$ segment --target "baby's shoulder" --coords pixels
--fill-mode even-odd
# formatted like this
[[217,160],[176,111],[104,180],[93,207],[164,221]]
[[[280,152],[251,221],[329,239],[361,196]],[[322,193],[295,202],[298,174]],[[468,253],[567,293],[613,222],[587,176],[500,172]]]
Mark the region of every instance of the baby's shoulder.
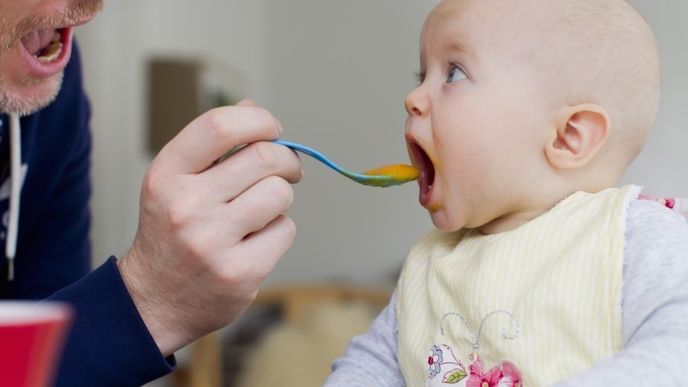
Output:
[[683,287],[688,278],[688,223],[685,218],[674,209],[669,208],[655,201],[645,200],[634,200],[630,202],[626,224],[624,255],[624,293],[650,291],[654,289],[678,286]]
[[627,337],[655,311],[675,301],[688,299],[688,289],[685,285],[688,280],[688,222],[677,210],[657,201],[634,200],[629,205],[625,237],[623,279],[623,292],[622,305],[624,317],[625,333]]
[[688,201],[685,199],[659,199],[647,196],[641,196],[638,200],[633,200],[629,203],[628,214],[626,222],[626,237],[627,241],[634,239],[641,239],[639,240],[660,238],[665,235],[670,236],[674,235],[678,236],[683,232],[688,232]]

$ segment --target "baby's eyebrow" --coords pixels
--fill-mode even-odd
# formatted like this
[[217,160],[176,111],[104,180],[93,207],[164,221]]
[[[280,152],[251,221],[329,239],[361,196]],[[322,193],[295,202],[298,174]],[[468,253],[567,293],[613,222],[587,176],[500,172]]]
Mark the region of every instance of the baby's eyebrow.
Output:
[[[443,60],[448,59],[443,57],[450,53],[461,53],[465,60],[470,62],[476,60],[473,50],[456,37],[448,38],[445,37],[436,47],[436,52],[432,55],[440,55]],[[420,54],[420,74],[424,73],[426,68],[426,60],[430,54],[426,49],[426,47],[421,47]]]
[[470,55],[472,55],[472,50],[471,50],[463,43],[458,39],[451,39],[446,43],[444,48],[449,51],[452,52],[459,52],[464,53]]

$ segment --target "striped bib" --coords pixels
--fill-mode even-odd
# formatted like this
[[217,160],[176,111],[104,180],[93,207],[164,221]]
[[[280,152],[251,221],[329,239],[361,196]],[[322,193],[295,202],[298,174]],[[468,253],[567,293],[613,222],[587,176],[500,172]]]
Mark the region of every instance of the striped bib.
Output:
[[622,348],[621,303],[625,219],[630,201],[638,197],[640,189],[633,185],[592,194],[581,192],[569,196],[543,215],[511,231],[485,236],[474,230],[463,230],[455,233],[433,232],[413,247],[405,264],[399,283],[397,296],[398,336],[398,361],[407,386],[546,386],[583,371]]

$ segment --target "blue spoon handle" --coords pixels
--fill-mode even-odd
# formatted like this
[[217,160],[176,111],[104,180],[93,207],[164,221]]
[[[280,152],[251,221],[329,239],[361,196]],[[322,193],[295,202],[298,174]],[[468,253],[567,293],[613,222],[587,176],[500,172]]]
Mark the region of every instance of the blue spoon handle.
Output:
[[296,143],[285,140],[279,139],[274,141],[275,143],[286,146],[292,149],[303,153],[308,155],[321,162],[332,169],[338,172],[348,176],[355,175],[360,175],[353,172],[347,170],[341,167],[332,161],[326,156],[320,152],[314,149],[301,144]]
[[347,177],[361,184],[369,186],[382,187],[386,187],[398,185],[408,182],[410,180],[400,180],[391,176],[383,175],[369,175],[352,172],[336,164],[323,154],[316,150],[301,144],[296,143],[280,139],[272,141],[275,143],[286,146],[293,150],[301,152],[308,155],[321,162],[330,168]]

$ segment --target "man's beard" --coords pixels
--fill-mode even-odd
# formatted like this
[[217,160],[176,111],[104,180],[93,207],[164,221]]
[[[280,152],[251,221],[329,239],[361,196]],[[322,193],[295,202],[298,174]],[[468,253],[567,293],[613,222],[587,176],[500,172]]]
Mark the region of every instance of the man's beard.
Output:
[[[45,107],[54,101],[58,94],[62,84],[63,73],[47,79],[28,79],[22,80],[21,84],[13,86],[9,84],[7,80],[3,78],[2,69],[0,69],[0,112],[10,112],[22,115],[29,115]],[[0,56],[5,55],[14,44],[23,44],[20,40],[26,34],[36,29],[55,28],[76,24],[85,17],[96,13],[102,9],[104,0],[82,0],[74,3],[66,10],[58,14],[29,18],[22,21],[16,26],[8,26],[7,21],[0,14]],[[22,90],[44,84],[42,83],[52,83],[50,90],[44,92],[40,95],[22,94]]]
[[34,113],[44,108],[53,102],[56,98],[61,88],[63,77],[63,72],[55,77],[60,77],[56,80],[51,79],[41,80],[27,80],[22,84],[27,85],[34,85],[46,82],[55,82],[53,88],[46,94],[41,96],[31,95],[21,95],[17,92],[13,92],[11,88],[6,85],[0,73],[0,112],[13,113],[17,114],[21,116],[26,116]]

